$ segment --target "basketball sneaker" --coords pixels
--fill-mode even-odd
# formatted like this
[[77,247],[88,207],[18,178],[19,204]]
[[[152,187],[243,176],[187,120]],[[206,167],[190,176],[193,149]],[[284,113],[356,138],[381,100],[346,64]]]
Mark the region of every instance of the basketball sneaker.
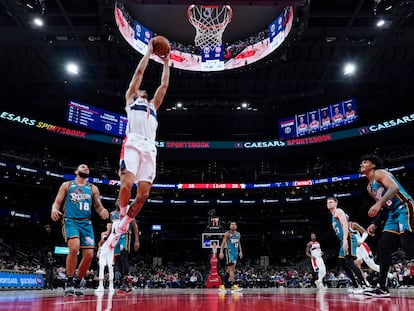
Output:
[[239,292],[243,290],[243,288],[241,288],[236,284],[234,284],[231,288],[231,292]]
[[95,289],[95,292],[104,292],[104,288],[103,285],[99,285],[98,288]]
[[64,296],[66,297],[70,297],[75,296],[75,291],[73,286],[69,286],[71,287],[67,287],[64,292]]
[[352,292],[352,294],[358,295],[362,295],[364,293],[364,289],[361,287],[357,287],[359,288],[354,288]]
[[385,298],[390,297],[390,293],[389,293],[388,289],[382,289],[378,287],[377,288],[366,290],[364,291],[364,295],[371,296],[369,297]]
[[84,292],[78,288],[74,288],[76,289],[73,291],[75,291],[75,295],[79,297],[80,296],[84,296]]
[[315,283],[317,288],[320,289],[324,288],[323,282],[319,280],[316,280]]
[[320,290],[326,290],[327,288],[327,286],[322,283],[324,282],[320,281],[321,282],[317,281],[316,282],[317,288]]
[[219,286],[219,292],[221,293],[225,293],[226,291],[225,285],[223,284]]

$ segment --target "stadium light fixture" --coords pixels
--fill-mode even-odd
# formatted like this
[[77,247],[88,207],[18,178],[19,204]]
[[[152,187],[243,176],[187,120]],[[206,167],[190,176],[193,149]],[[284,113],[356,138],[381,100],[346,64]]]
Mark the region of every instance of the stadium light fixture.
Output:
[[41,27],[45,24],[44,23],[42,19],[38,17],[37,17],[33,19],[33,22],[35,26]]
[[356,67],[354,63],[346,63],[343,70],[343,74],[346,76],[349,76],[354,74],[356,70]]
[[67,64],[66,67],[67,72],[73,75],[78,75],[79,73],[79,66],[75,63],[71,62]]

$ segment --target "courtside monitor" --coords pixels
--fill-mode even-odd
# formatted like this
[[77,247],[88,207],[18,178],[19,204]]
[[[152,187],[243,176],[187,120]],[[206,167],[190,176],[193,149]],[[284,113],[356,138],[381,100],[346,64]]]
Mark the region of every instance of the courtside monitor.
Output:
[[[63,246],[55,246],[54,253],[57,255],[65,255],[69,254],[69,248],[65,246],[61,247]],[[79,251],[78,254],[79,256]]]
[[153,232],[154,231],[160,231],[162,230],[162,226],[158,224],[153,224],[151,228]]

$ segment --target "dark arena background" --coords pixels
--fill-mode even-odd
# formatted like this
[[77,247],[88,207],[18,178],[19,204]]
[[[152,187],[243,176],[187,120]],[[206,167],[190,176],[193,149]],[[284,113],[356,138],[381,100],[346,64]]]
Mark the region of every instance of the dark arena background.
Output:
[[[346,310],[409,310],[414,301],[414,263],[401,248],[395,248],[388,285],[392,297],[380,299],[348,294],[349,280],[338,264],[339,241],[333,230],[325,199],[333,195],[351,219],[366,228],[371,222],[367,212],[374,202],[366,191],[367,179],[359,174],[360,156],[369,153],[377,154],[410,194],[414,194],[414,100],[413,91],[414,72],[414,2],[403,0],[182,1],[40,0],[2,0],[0,6],[0,275],[0,300],[3,309],[60,310],[128,310],[135,307],[144,310]],[[118,167],[123,136],[120,124],[105,123],[110,113],[121,118],[125,115],[125,92],[142,54],[143,41],[137,38],[137,23],[154,33],[167,36],[172,46],[170,85],[163,104],[158,111],[157,155],[157,175],[148,200],[136,218],[139,227],[140,249],[129,253],[129,282],[133,291],[94,293],[98,283],[98,263],[95,257],[84,281],[85,296],[69,299],[63,296],[66,254],[57,254],[58,247],[65,247],[60,224],[50,219],[51,206],[61,183],[71,178],[78,164],[87,163],[91,170],[90,181],[99,187],[103,204],[109,210],[114,210],[119,188]],[[237,222],[244,256],[235,266],[236,280],[243,292],[219,294],[217,288],[205,288],[211,267],[211,241],[220,240],[232,221]],[[195,29],[187,19],[187,7],[191,5],[232,5],[233,18],[222,34],[223,54],[213,61],[206,60],[206,51],[194,45]],[[327,268],[326,289],[318,290],[315,285],[313,271],[306,249],[312,231],[317,234]],[[309,124],[314,113],[321,122],[324,109],[333,119],[336,106],[346,116],[348,103],[352,103],[352,118],[326,128],[300,130],[301,116]],[[159,84],[162,64],[150,59],[142,84],[151,96]],[[270,25],[280,17],[284,20],[284,38],[272,37]],[[107,224],[93,213],[94,234],[98,241]],[[380,229],[376,235],[367,239],[376,260]],[[375,285],[379,275],[362,265],[368,280]],[[218,260],[220,278],[226,283],[224,260]],[[46,284],[46,269],[53,269],[52,284]],[[52,268],[45,263],[49,251],[54,259]]]

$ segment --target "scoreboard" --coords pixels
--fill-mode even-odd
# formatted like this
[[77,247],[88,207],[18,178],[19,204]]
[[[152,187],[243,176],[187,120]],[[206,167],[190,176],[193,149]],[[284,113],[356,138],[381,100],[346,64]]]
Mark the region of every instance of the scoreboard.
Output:
[[102,132],[106,134],[115,136],[124,137],[128,120],[126,115],[122,115],[117,113],[108,111],[85,104],[73,101],[69,101],[67,108],[67,122],[76,125],[97,131]]
[[358,121],[357,107],[355,98],[343,100],[334,104],[316,109],[279,120],[279,138],[284,141],[285,140],[321,132],[338,127],[340,127]]

